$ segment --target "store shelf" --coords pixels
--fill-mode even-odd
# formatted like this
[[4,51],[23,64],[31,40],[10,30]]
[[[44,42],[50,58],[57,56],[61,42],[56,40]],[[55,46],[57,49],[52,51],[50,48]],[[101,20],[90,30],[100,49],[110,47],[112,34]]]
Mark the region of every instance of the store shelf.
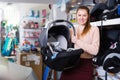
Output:
[[23,37],[26,38],[31,38],[36,39],[34,38],[39,38],[39,36],[35,36],[37,37]]
[[116,18],[114,19],[104,20],[101,22],[101,21],[91,22],[91,25],[97,26],[101,26],[101,24],[102,22],[103,26],[116,25],[120,25],[120,18]]
[[25,31],[41,31],[41,28],[34,28],[32,29],[22,29]]
[[13,58],[13,59],[17,56],[5,56],[3,57],[10,59],[8,58]]

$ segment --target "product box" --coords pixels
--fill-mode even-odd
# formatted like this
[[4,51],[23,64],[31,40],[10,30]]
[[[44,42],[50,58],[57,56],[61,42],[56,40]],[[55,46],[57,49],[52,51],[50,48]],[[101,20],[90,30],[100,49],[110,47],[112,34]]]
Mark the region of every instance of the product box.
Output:
[[38,78],[38,80],[42,80],[42,57],[40,53],[41,52],[24,52],[20,54],[20,64],[26,66],[31,67],[37,76]]

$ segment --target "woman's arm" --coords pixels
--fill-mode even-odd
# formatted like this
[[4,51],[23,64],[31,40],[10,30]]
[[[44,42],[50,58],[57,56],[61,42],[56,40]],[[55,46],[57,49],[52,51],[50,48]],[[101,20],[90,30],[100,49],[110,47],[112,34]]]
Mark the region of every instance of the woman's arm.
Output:
[[91,54],[92,55],[97,55],[97,54],[99,50],[100,38],[99,29],[97,28],[96,27],[93,33],[92,39],[92,43],[90,44],[87,43],[81,40],[76,39],[75,44],[81,48],[86,52]]

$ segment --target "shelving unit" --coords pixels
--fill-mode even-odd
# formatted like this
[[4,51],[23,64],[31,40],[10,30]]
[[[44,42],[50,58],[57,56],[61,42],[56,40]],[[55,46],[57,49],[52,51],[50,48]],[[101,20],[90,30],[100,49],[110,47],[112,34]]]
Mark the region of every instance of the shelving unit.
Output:
[[[114,18],[116,19],[103,20],[102,23],[103,26],[116,25],[120,25],[120,18]],[[101,26],[101,21],[97,21],[95,22],[91,22],[91,25],[97,26]]]
[[[115,18],[113,19],[105,20],[101,21],[91,22],[91,25],[97,26],[101,28],[100,33],[101,31],[100,40],[101,38],[100,43],[100,50],[98,54],[99,55],[100,53],[100,57],[101,57],[105,56],[103,55],[107,53],[105,52],[109,50],[112,43],[114,43],[114,41],[118,40],[118,35],[120,31],[120,18]],[[114,73],[111,74],[116,75]],[[115,66],[114,64],[113,66]],[[116,79],[118,79],[117,77]],[[112,77],[111,78],[112,80]]]
[[[102,23],[102,26],[109,26],[120,25],[120,18],[114,18],[116,19],[111,19],[100,21],[90,22],[90,24],[94,26],[99,26],[97,27],[101,26]],[[74,26],[77,26],[77,23],[73,23]]]
[[16,56],[5,56],[5,58],[12,59],[10,58],[15,59]]
[[22,38],[31,39],[38,39],[39,35],[41,31],[41,29],[39,28],[37,29],[26,29],[22,30],[24,31],[24,37]]
[[[23,19],[21,24],[23,24],[25,20],[27,22],[26,25],[22,25],[21,25],[19,30],[20,32],[20,46],[21,44],[21,47],[25,40],[27,40],[31,43],[29,44],[34,44],[35,41],[37,41],[41,31],[40,22],[40,18],[31,17],[27,17]],[[35,27],[36,24],[34,23],[37,23],[37,27]],[[26,29],[25,27],[26,26]]]

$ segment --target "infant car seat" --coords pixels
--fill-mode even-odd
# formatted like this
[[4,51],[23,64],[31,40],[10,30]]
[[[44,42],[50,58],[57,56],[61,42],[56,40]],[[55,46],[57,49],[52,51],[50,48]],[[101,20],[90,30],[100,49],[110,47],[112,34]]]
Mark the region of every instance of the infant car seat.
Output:
[[46,65],[52,69],[55,69],[56,71],[60,71],[74,67],[76,65],[80,58],[80,56],[83,52],[83,50],[81,49],[76,49],[72,48],[71,38],[70,36],[69,27],[72,27],[74,32],[74,36],[75,34],[75,30],[73,24],[66,20],[55,20],[57,21],[48,22],[50,23],[46,24],[45,28],[43,28],[42,32],[41,32],[39,40],[40,42],[41,53],[42,55],[43,61]]
[[116,7],[118,3],[119,5],[119,0],[108,0],[104,3],[96,3],[92,10],[91,9],[91,14],[90,12],[91,16],[90,20],[92,21],[96,21],[104,19],[109,19],[114,18],[118,16],[117,13],[117,7]]
[[120,30],[113,30],[108,33],[112,35],[109,35],[109,38],[110,36],[113,41],[114,39],[114,44],[111,45],[109,50],[107,51],[106,52],[104,56],[103,57],[103,62],[102,66],[103,64],[103,69],[107,71],[107,72],[116,73],[120,72],[120,63],[119,65],[120,61]]
[[108,50],[105,51],[102,56],[98,56],[95,58],[97,58],[94,63],[97,64],[99,64],[99,66],[103,66],[103,69],[108,72],[114,73],[118,73],[120,70],[120,63],[119,65],[120,61],[120,29],[112,29],[108,30],[106,34],[107,34],[107,35],[106,39],[107,37],[111,43],[110,48],[109,46]]

